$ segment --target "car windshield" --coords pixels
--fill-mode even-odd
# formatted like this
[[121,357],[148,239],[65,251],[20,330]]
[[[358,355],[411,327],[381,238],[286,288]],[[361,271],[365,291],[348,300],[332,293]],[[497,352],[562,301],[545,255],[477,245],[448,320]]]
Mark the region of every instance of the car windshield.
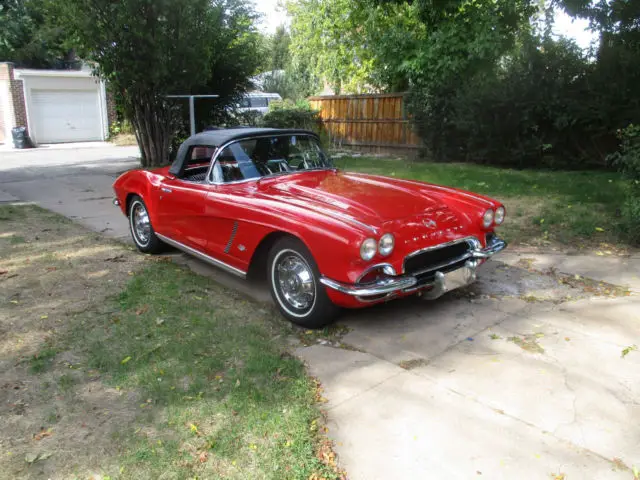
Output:
[[279,135],[277,136],[251,138],[235,142],[224,148],[216,158],[212,171],[212,182],[217,183],[226,183],[274,175],[292,173],[309,170],[333,168],[332,163],[322,150],[317,139],[309,135]]

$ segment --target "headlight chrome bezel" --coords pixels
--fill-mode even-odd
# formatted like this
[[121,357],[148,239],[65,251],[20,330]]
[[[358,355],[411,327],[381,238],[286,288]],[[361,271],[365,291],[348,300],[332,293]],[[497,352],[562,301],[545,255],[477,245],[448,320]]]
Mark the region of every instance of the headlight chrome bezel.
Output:
[[[385,233],[380,239],[378,243],[378,252],[383,256],[389,256],[393,252],[395,245],[395,237],[390,233]],[[383,243],[386,243],[386,247],[383,246]]]
[[494,222],[496,225],[500,225],[504,222],[506,215],[505,207],[501,206],[496,209],[494,216]]
[[495,216],[495,211],[491,208],[487,210],[486,210],[482,217],[482,224],[485,229],[489,228],[493,225]]
[[366,238],[362,243],[360,247],[360,256],[362,260],[367,261],[372,260],[375,256],[378,250],[378,243],[375,239],[371,238]]

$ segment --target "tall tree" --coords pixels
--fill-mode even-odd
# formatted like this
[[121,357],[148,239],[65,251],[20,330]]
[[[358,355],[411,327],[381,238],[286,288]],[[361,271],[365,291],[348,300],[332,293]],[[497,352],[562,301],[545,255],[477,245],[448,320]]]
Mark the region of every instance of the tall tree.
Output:
[[290,58],[289,49],[291,41],[290,35],[285,26],[283,25],[279,25],[270,40],[269,44],[270,56],[270,64],[268,69],[272,71],[277,70],[284,70],[289,64]]
[[240,82],[246,80],[247,72],[243,69],[241,79],[235,76],[232,66],[237,63],[242,65],[252,51],[246,47],[254,30],[252,17],[235,14],[243,3],[235,0],[120,0],[67,0],[60,2],[52,0],[52,8],[59,16],[60,21],[67,26],[82,57],[95,63],[96,73],[107,81],[122,99],[125,114],[132,122],[141,151],[143,166],[166,164],[169,160],[171,141],[181,122],[178,108],[175,101],[167,99],[166,95],[195,93],[203,89],[210,93],[208,85],[214,74],[218,80],[228,79],[236,90]]

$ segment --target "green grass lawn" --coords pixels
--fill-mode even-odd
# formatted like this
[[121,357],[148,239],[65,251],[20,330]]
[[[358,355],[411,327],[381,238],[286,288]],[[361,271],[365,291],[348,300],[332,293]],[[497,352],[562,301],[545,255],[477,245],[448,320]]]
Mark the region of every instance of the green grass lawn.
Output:
[[230,291],[225,291],[210,281],[172,263],[158,263],[137,274],[117,300],[118,310],[114,316],[100,322],[81,322],[73,334],[74,340],[85,346],[90,367],[108,374],[108,382],[118,389],[144,392],[139,408],[142,415],[148,411],[147,425],[156,433],[137,436],[136,431],[126,433],[122,441],[128,446],[123,464],[129,478],[158,478],[171,472],[170,478],[253,478],[305,479],[316,473],[328,478],[335,477],[316,457],[315,440],[318,419],[313,382],[308,378],[300,361],[283,352],[283,334],[288,333],[280,320],[273,318],[272,312]]
[[554,241],[575,246],[593,246],[606,242],[621,242],[619,209],[623,196],[624,182],[617,173],[602,171],[568,171],[522,170],[456,163],[432,163],[370,157],[346,157],[335,160],[336,165],[347,170],[400,177],[456,187],[490,196],[504,202],[508,213],[507,220],[501,230],[506,238],[516,243],[541,244]]

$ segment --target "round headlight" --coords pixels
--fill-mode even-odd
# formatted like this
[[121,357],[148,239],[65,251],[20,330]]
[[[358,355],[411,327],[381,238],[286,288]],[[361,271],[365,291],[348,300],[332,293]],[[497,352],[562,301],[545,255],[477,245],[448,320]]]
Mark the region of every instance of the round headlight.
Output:
[[496,225],[500,225],[504,222],[505,216],[505,211],[504,207],[498,207],[500,208],[496,209],[495,215],[495,219],[494,220]]
[[362,244],[360,248],[360,254],[362,259],[366,261],[370,260],[375,256],[377,249],[377,244],[375,240],[371,238],[365,240]]
[[378,246],[379,253],[384,256],[388,256],[393,251],[394,247],[394,243],[395,243],[393,234],[388,233],[383,235],[380,240]]
[[489,228],[492,224],[494,220],[494,212],[491,208],[484,213],[482,221],[483,223],[483,227],[485,228]]

